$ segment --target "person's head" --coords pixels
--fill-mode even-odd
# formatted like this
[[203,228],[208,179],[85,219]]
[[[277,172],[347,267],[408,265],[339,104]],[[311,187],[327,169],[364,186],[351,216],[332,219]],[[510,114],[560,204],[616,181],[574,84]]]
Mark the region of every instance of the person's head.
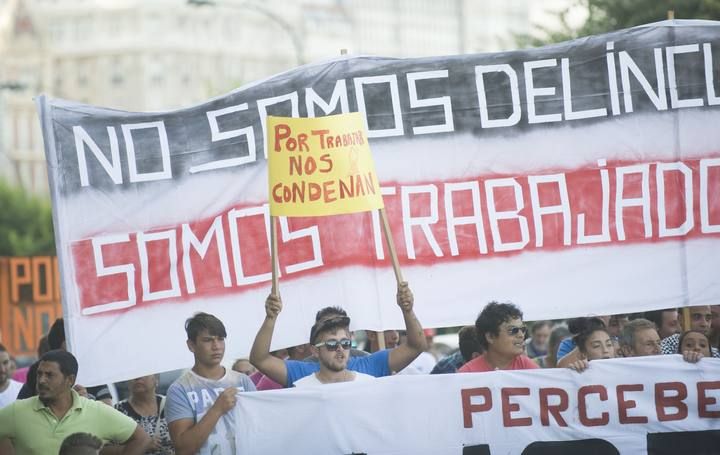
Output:
[[709,308],[711,308],[711,314],[712,318],[711,323],[711,333],[716,334],[716,335],[720,334],[720,305],[713,305]]
[[200,312],[187,320],[185,324],[185,328],[187,335],[187,345],[190,351],[194,354],[196,364],[200,364],[206,367],[212,367],[220,365],[224,356],[225,346],[226,330],[223,323],[216,317],[208,313]]
[[606,325],[607,332],[611,338],[616,338],[620,336],[625,325],[629,322],[628,315],[624,314],[617,314],[613,315],[607,320]]
[[546,351],[550,334],[551,333],[552,323],[549,321],[536,321],[532,326],[530,332],[531,338],[531,342],[535,348],[541,351]]
[[8,382],[11,377],[11,362],[9,353],[4,345],[0,344],[0,389],[3,389]]
[[65,333],[64,322],[63,318],[57,318],[53,324],[50,328],[48,333],[47,338],[49,350],[57,350],[59,349],[66,350],[66,340]]
[[343,315],[319,320],[311,329],[310,342],[314,353],[318,358],[321,368],[329,370],[333,372],[339,372],[345,370],[349,359],[351,344],[349,327],[351,319]]
[[307,358],[312,355],[311,345],[308,343],[303,344],[287,348],[287,352],[289,360],[303,360]]
[[635,357],[655,355],[660,354],[660,339],[654,323],[646,319],[640,318],[628,322],[623,329],[620,340],[621,348],[625,357]]
[[255,367],[251,364],[249,360],[245,358],[241,358],[236,360],[232,366],[232,370],[249,376],[253,374],[257,371]]
[[59,455],[92,455],[99,454],[99,452],[103,446],[103,442],[97,437],[88,433],[73,433],[65,438],[60,446]]
[[682,334],[679,339],[678,349],[678,353],[682,354],[687,351],[696,352],[700,353],[706,357],[711,357],[710,343],[707,335],[700,331],[690,330]]
[[330,306],[320,309],[316,314],[315,321],[318,322],[323,319],[326,319],[334,317],[346,317],[348,316],[345,310],[338,306]]
[[464,361],[467,362],[482,354],[483,349],[478,340],[477,333],[475,326],[466,326],[461,328],[458,333],[459,343],[459,348]]
[[70,352],[59,349],[49,351],[42,356],[39,362],[37,370],[37,390],[39,399],[44,403],[52,403],[64,394],[69,393],[75,382],[78,371],[78,364],[76,359]]
[[712,318],[712,313],[709,305],[697,306],[689,307],[688,309],[690,313],[690,326],[689,330],[693,330],[702,332],[707,335],[710,331]]
[[497,355],[513,357],[524,353],[524,341],[527,330],[522,321],[522,313],[518,307],[510,303],[503,303],[491,302],[484,307],[477,319],[475,325],[479,342],[484,349]]
[[615,358],[615,351],[613,343],[609,334],[602,321],[596,318],[589,318],[586,328],[574,337],[573,339],[579,351],[581,357],[590,361],[600,359]]
[[[391,349],[397,347],[400,341],[400,336],[398,330],[387,330],[382,332],[384,337],[385,343],[385,349]],[[370,331],[366,331],[366,334],[371,347],[371,350],[375,351],[379,349],[378,338],[378,332]]]
[[159,375],[153,374],[132,379],[128,381],[128,389],[131,396],[135,395],[144,394],[154,396],[156,392],[156,389],[159,383]]
[[[548,357],[555,357],[559,346],[562,341],[571,335],[570,331],[563,325],[557,325],[552,331],[549,338],[548,345]],[[556,365],[552,365],[553,368]]]
[[663,339],[681,332],[677,308],[671,309],[659,310],[645,312],[644,315],[645,319],[649,320],[656,325],[660,338]]

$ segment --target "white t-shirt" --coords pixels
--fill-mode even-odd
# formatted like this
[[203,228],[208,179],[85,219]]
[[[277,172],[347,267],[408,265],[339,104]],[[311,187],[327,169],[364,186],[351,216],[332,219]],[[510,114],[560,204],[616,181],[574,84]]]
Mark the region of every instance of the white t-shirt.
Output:
[[[295,387],[308,387],[313,386],[326,385],[318,380],[317,373],[314,373],[295,381],[294,384]],[[362,381],[373,380],[376,378],[370,375],[358,372],[351,372],[354,373],[354,377],[350,382],[356,381],[357,382]]]
[[4,391],[0,392],[0,409],[16,401],[19,392],[24,384],[9,378],[9,385]]
[[435,356],[428,352],[423,351],[419,354],[409,365],[397,374],[430,374],[437,362]]

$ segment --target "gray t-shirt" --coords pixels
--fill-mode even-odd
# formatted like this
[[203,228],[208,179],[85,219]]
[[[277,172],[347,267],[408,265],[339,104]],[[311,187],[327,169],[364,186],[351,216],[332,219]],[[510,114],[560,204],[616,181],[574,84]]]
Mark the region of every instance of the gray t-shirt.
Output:
[[[191,419],[197,424],[212,406],[219,395],[228,387],[237,387],[239,391],[255,391],[255,387],[251,380],[245,375],[228,369],[222,378],[215,380],[202,377],[190,370],[186,372],[171,385],[167,392],[166,417],[168,424],[174,421],[182,419]],[[236,425],[233,412],[227,412],[217,423],[198,453],[202,455],[235,455],[235,431]]]

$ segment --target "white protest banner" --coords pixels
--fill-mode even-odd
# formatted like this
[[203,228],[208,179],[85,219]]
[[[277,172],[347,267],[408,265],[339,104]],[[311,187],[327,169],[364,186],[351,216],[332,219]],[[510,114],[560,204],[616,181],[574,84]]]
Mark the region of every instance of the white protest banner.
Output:
[[677,355],[670,356],[592,361],[589,369],[580,374],[567,369],[534,370],[444,375],[405,375],[307,388],[243,394],[239,397],[235,416],[237,424],[236,441],[239,453],[285,454],[454,455],[556,455],[590,453],[600,455],[682,454],[693,455],[717,453],[720,443],[720,359],[703,359],[697,364],[689,364]]
[[[228,327],[228,357],[246,355],[264,315],[263,303],[271,281],[266,136],[267,116],[312,117],[351,112],[362,113],[401,267],[416,297],[415,311],[425,327],[467,325],[488,300],[514,301],[529,319],[620,313],[717,302],[720,297],[720,135],[720,23],[701,21],[669,21],[537,49],[501,53],[413,59],[349,58],[300,67],[191,108],[163,113],[129,113],[43,97],[38,100],[49,167],[68,342],[81,364],[79,382],[90,385],[186,366],[193,360],[184,347],[183,320],[200,310],[218,315]],[[379,330],[404,326],[395,302],[394,279],[377,214],[363,213],[329,217],[279,218],[278,255],[285,307],[275,332],[273,348],[304,343],[316,309],[340,303],[353,318],[353,328]]]

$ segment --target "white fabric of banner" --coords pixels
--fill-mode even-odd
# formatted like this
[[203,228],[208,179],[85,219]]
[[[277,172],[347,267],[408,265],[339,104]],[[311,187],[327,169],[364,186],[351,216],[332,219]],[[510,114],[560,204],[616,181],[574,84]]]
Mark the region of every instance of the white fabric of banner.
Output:
[[[228,335],[226,359],[246,357],[265,314],[263,304],[271,285],[266,134],[266,115],[312,117],[349,112],[362,112],[399,261],[414,294],[416,315],[425,328],[468,325],[489,300],[510,301],[521,307],[527,321],[716,304],[720,299],[720,160],[720,21],[668,21],[540,48],[499,53],[408,59],[348,56],[295,68],[194,106],[170,112],[132,113],[41,96],[37,99],[43,130],[50,182],[67,340],[80,365],[78,383],[92,386],[190,366],[193,358],[185,347],[184,321],[198,311],[214,314],[225,323]],[[279,219],[277,236],[281,294],[284,306],[273,339],[273,350],[305,343],[317,310],[340,304],[352,318],[352,330],[403,329],[404,320],[395,302],[396,285],[377,212],[351,215]]]
[[[704,359],[693,365],[676,355],[594,361],[583,374],[565,369],[417,376],[393,376],[370,381],[319,386],[311,389],[292,389],[242,394],[236,407],[237,445],[240,454],[340,454],[363,453],[370,455],[430,454],[441,455],[480,454],[554,454],[558,453],[649,454],[648,447],[661,446],[668,453],[693,453],[692,444],[682,438],[688,436],[696,444],[720,443],[720,359]],[[577,441],[563,452],[551,441]],[[684,398],[677,402],[678,390]]]

